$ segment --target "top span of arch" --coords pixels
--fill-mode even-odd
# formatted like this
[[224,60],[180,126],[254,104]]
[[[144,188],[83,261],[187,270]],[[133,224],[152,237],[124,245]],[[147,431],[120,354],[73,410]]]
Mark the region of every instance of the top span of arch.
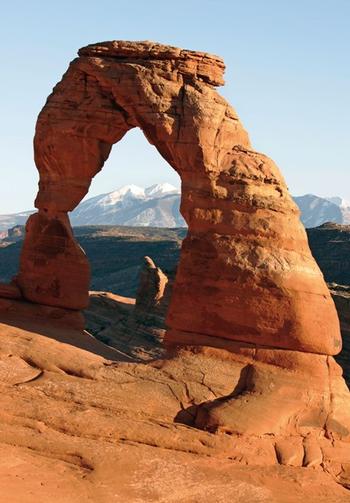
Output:
[[87,193],[92,179],[100,170],[108,157],[111,147],[116,143],[132,128],[139,127],[147,139],[180,175],[183,183],[185,177],[192,179],[199,170],[206,180],[207,185],[211,185],[211,175],[221,171],[226,157],[231,155],[233,146],[250,147],[249,138],[234,110],[218,93],[215,87],[223,83],[224,62],[219,58],[202,52],[190,51],[151,42],[112,41],[93,44],[79,50],[79,57],[72,61],[62,79],[54,88],[38,118],[34,143],[35,161],[40,173],[39,193],[34,206],[45,211],[72,211]]
[[210,84],[214,86],[220,86],[224,85],[223,75],[225,70],[225,65],[223,59],[218,56],[202,52],[181,49],[176,47],[161,44],[150,41],[126,41],[117,40],[92,44],[81,48],[78,52],[79,56],[83,56],[103,58],[111,58],[128,62],[144,60],[165,60],[170,61],[177,70],[184,75],[191,76]]
[[40,174],[39,190],[35,205],[40,211],[29,219],[17,281],[26,299],[34,302],[73,309],[84,309],[88,302],[89,269],[87,259],[74,240],[67,213],[76,207],[88,191],[92,179],[102,168],[112,147],[132,128],[139,127],[147,139],[180,175],[182,190],[180,210],[188,225],[188,234],[183,245],[167,319],[167,341],[173,344],[207,344],[219,345],[218,339],[266,347],[335,355],[341,348],[339,324],[334,304],[321,273],[310,252],[305,231],[299,219],[299,211],[277,166],[267,157],[252,150],[248,136],[233,108],[218,93],[214,86],[222,84],[223,60],[200,52],[187,51],[151,42],[130,42],[112,41],[87,46],[81,50],[49,97],[38,118],[34,143],[36,164]]

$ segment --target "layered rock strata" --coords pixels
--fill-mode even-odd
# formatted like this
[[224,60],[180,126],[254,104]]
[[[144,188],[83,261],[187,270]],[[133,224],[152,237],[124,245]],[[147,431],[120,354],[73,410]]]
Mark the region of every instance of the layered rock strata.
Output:
[[[72,310],[83,309],[88,303],[89,266],[83,252],[74,240],[67,215],[84,197],[94,176],[102,167],[112,148],[131,128],[140,127],[148,140],[180,175],[182,182],[181,211],[188,225],[188,234],[184,242],[167,320],[168,328],[166,339],[169,359],[159,363],[158,369],[177,364],[185,346],[200,374],[201,353],[216,362],[215,372],[203,378],[211,388],[225,361],[229,361],[229,389],[208,400],[197,401],[187,387],[188,425],[211,432],[225,432],[234,435],[238,444],[264,438],[282,464],[328,466],[324,459],[334,460],[336,468],[331,472],[347,484],[349,468],[350,422],[350,395],[333,356],[341,350],[340,329],[335,307],[322,275],[311,254],[297,208],[276,165],[268,157],[254,151],[235,111],[214,89],[223,83],[224,64],[220,58],[152,43],[113,41],[89,46],[82,49],[48,99],[38,119],[35,138],[35,159],[40,175],[39,191],[35,204],[39,211],[29,219],[17,282],[25,299],[41,304]],[[192,370],[183,368],[181,372],[191,381]]]
[[189,333],[274,347],[333,355],[341,348],[339,326],[334,306],[321,274],[311,255],[304,230],[299,220],[299,211],[289,195],[284,181],[276,165],[265,156],[252,150],[248,137],[234,110],[216,91],[215,87],[223,84],[224,63],[219,57],[148,42],[132,42],[114,41],[88,46],[82,49],[48,99],[38,118],[35,137],[35,159],[40,175],[39,192],[35,203],[40,212],[29,219],[18,281],[25,296],[30,301],[74,309],[85,308],[88,302],[89,268],[85,257],[74,241],[67,216],[87,193],[93,176],[101,169],[112,148],[131,128],[140,127],[148,140],[180,175],[182,182],[181,211],[189,227],[188,235],[184,242],[168,320],[170,340],[183,339]]
[[[57,502],[130,503],[184,503],[204,501],[222,502],[303,503],[306,497],[312,503],[350,503],[350,492],[345,488],[349,481],[350,452],[347,444],[310,432],[303,437],[296,435],[231,435],[202,430],[194,425],[201,404],[215,402],[221,397],[229,395],[240,380],[241,368],[228,355],[214,349],[203,349],[199,352],[181,350],[176,359],[167,359],[146,364],[120,361],[123,356],[76,329],[69,329],[47,318],[29,320],[22,312],[18,303],[15,319],[0,310],[1,345],[0,350],[0,494],[3,501],[17,503]],[[278,405],[270,402],[268,408],[271,424]],[[267,409],[255,413],[267,424]],[[288,393],[288,377],[280,385]],[[313,390],[316,386],[317,369],[314,373]],[[267,365],[274,372],[275,366]]]

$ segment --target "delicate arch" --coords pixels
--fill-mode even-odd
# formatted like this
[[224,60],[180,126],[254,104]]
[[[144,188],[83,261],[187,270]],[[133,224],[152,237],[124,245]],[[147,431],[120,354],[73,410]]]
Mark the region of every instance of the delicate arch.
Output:
[[38,118],[35,139],[35,161],[41,176],[36,204],[39,212],[29,220],[17,281],[25,297],[31,301],[73,309],[84,309],[88,300],[89,267],[85,255],[74,240],[67,215],[84,197],[94,176],[102,167],[112,147],[133,127],[141,128],[147,139],[179,174],[182,182],[181,211],[190,229],[183,245],[181,259],[168,318],[168,340],[172,342],[217,345],[220,339],[329,354],[337,353],[340,348],[339,326],[334,306],[321,274],[310,253],[305,232],[299,221],[299,213],[276,166],[265,156],[251,150],[249,139],[235,112],[215,90],[215,86],[223,84],[224,64],[220,58],[152,43],[114,41],[83,47],[49,98]]

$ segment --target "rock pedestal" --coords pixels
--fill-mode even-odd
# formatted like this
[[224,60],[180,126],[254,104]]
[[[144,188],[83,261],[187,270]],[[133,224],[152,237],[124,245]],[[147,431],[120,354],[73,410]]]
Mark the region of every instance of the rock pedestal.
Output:
[[167,277],[160,268],[156,266],[153,260],[149,257],[145,255],[143,267],[140,272],[139,284],[136,296],[136,309],[139,311],[155,313],[159,312],[165,316],[165,310],[167,307],[164,302],[168,281]]

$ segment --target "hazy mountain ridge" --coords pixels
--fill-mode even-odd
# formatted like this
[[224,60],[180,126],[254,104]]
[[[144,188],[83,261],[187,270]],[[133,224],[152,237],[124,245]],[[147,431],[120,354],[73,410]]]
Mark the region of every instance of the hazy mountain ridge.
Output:
[[301,211],[301,220],[306,228],[310,228],[317,227],[327,222],[331,222],[339,224],[345,224],[350,223],[350,208],[341,206],[343,200],[337,197],[331,198],[323,198],[310,194],[306,194],[306,195],[294,197],[294,200]]
[[142,188],[135,185],[128,185],[123,187],[116,191],[89,199],[83,202],[71,213],[70,218],[73,226],[88,225],[115,225],[138,226],[177,227],[185,226],[185,222],[179,211],[180,199],[180,190],[173,186],[167,183],[161,183],[146,188]]
[[29,217],[35,210],[30,211],[25,211],[20,213],[0,215],[0,238],[3,238],[7,236],[6,231],[11,228],[12,228],[18,225],[24,225]]
[[[112,225],[158,227],[185,227],[186,224],[179,210],[181,195],[181,190],[168,183],[159,183],[146,188],[135,185],[126,185],[112,192],[96,196],[83,201],[70,215],[72,226],[93,225]],[[293,197],[301,211],[301,219],[306,228],[316,227],[326,222],[331,222],[339,224],[350,224],[350,203],[340,197],[321,197],[311,194]],[[0,215],[0,238],[4,238],[7,230],[15,226],[24,224],[32,211],[28,211],[15,214]]]

